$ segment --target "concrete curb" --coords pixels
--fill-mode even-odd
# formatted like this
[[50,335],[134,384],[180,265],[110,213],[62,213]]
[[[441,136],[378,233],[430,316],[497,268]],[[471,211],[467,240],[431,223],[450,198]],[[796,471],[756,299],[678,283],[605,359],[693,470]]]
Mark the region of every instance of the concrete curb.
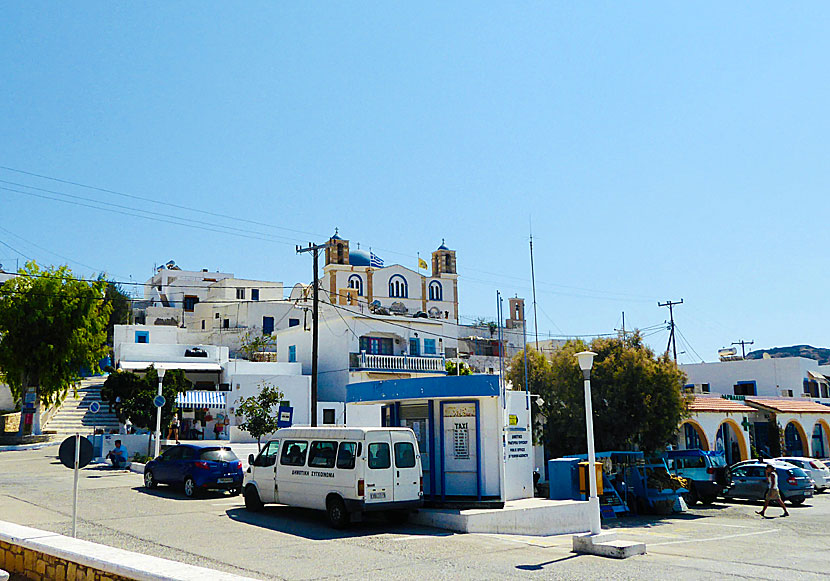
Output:
[[252,578],[240,576],[111,547],[73,538],[0,520],[0,541],[52,556],[64,561],[80,565],[110,574],[140,581],[204,581],[208,580],[253,581]]
[[140,474],[144,474],[145,464],[138,463],[136,462],[132,462],[129,467],[130,471]]
[[0,452],[9,451],[18,451],[33,450],[42,448],[50,446],[57,446],[62,443],[59,441],[52,441],[46,442],[32,444],[12,445],[0,446]]

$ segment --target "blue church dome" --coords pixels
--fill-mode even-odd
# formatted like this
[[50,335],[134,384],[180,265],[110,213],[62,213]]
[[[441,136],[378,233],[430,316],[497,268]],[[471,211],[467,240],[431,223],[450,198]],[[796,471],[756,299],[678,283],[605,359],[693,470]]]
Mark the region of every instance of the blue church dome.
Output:
[[349,250],[349,264],[353,266],[370,266],[371,260],[370,254],[368,251],[359,249]]

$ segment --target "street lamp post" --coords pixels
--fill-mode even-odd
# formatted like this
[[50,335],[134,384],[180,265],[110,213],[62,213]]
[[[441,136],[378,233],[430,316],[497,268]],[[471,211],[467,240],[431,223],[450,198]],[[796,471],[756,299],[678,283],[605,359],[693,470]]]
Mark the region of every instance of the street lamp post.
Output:
[[[155,434],[154,454],[153,457],[158,457],[160,452],[160,441],[161,419],[161,407],[157,407],[156,427]],[[165,369],[161,368],[157,369],[158,377],[158,388],[157,395],[162,396],[163,379],[165,374]]]
[[594,356],[597,354],[588,350],[576,354],[580,368],[583,374],[584,386],[588,457],[588,466],[590,525],[590,531],[593,536],[601,533],[600,505],[597,492],[596,471],[596,464],[593,429],[593,419],[590,376]]

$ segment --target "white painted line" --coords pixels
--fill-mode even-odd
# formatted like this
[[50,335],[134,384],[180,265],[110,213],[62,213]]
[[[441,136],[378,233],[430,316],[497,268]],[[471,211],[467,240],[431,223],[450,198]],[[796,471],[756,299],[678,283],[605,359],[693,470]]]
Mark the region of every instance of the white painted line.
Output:
[[677,544],[693,542],[702,542],[724,540],[742,537],[752,536],[777,532],[780,530],[778,529],[769,529],[771,530],[758,531],[747,533],[740,533],[732,535],[726,535],[715,537],[700,539],[691,539],[675,541],[671,541],[652,543],[648,543],[649,546],[657,546]]
[[726,527],[735,528],[756,528],[746,525],[742,525],[728,524],[709,522],[693,522],[689,524],[692,524],[708,526]]

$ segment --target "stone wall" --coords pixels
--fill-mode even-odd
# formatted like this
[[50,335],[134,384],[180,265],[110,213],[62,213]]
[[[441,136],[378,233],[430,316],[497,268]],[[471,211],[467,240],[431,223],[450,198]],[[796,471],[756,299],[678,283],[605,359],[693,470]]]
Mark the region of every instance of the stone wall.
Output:
[[128,578],[101,571],[90,566],[78,564],[68,560],[9,543],[4,541],[0,541],[0,568],[10,573],[22,575],[32,581],[129,581]]
[[21,412],[8,413],[0,416],[0,432],[15,433],[19,430]]

